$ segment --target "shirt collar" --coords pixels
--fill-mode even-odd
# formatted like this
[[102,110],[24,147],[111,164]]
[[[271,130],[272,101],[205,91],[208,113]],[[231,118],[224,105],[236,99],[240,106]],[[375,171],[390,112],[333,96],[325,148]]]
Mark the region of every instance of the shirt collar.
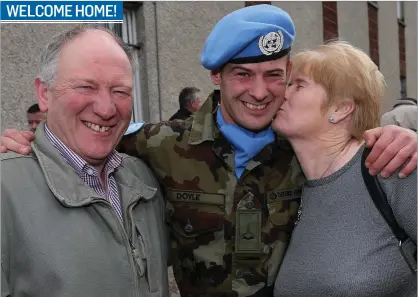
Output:
[[[45,124],[45,133],[47,138],[52,144],[60,153],[66,161],[77,173],[80,177],[88,168],[92,169],[96,172],[95,168],[89,164],[82,158],[62,142]],[[104,168],[105,168],[105,172],[112,172],[120,166],[122,162],[122,157],[117,151],[113,150],[109,155],[106,160]]]

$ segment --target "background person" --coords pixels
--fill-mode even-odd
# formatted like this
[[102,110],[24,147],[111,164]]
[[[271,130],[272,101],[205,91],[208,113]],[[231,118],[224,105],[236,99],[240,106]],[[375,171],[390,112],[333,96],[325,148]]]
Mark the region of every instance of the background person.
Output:
[[196,112],[199,109],[200,105],[200,89],[199,89],[195,87],[187,87],[183,89],[182,89],[179,95],[179,110],[168,120],[174,120],[176,119],[185,120],[190,117],[192,113]]
[[46,113],[42,112],[41,111],[38,104],[37,103],[30,106],[27,111],[27,121],[28,127],[31,132],[35,132],[38,125],[46,120]]

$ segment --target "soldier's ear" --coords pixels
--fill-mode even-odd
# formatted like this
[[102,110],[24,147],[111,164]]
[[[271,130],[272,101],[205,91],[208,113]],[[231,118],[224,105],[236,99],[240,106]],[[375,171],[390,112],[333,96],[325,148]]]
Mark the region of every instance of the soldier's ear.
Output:
[[221,71],[219,70],[212,70],[210,73],[211,79],[214,85],[220,85],[221,79]]

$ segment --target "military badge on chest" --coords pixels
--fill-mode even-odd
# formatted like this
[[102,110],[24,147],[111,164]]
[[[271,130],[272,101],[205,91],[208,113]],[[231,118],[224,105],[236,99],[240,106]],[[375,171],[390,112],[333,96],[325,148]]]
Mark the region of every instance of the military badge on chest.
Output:
[[256,209],[255,200],[256,199],[253,194],[249,192],[241,199],[237,206],[236,217],[235,247],[235,253],[260,253],[262,247],[261,240],[262,214],[261,209]]

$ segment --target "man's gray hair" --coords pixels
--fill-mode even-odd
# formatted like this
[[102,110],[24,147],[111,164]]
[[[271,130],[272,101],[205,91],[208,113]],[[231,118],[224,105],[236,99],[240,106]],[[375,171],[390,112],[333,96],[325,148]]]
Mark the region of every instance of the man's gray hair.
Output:
[[123,40],[108,29],[99,24],[83,24],[71,28],[53,37],[43,50],[40,57],[39,78],[49,87],[54,86],[55,82],[59,59],[61,49],[63,48],[66,43],[74,39],[88,30],[98,30],[106,32],[113,37],[115,41],[124,51],[127,55],[133,70],[136,67],[137,59],[132,48],[127,45]]
[[182,89],[179,95],[179,102],[180,108],[185,108],[188,102],[196,100],[199,92],[201,90],[195,87],[186,87]]

